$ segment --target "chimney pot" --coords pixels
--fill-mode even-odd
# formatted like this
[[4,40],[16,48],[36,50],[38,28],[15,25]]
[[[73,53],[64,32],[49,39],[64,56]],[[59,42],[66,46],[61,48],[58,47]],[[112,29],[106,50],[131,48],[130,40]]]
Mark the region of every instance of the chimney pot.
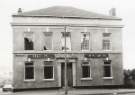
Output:
[[18,10],[18,13],[22,13],[22,9],[20,7]]
[[111,8],[109,12],[110,16],[116,16],[116,9],[115,8]]

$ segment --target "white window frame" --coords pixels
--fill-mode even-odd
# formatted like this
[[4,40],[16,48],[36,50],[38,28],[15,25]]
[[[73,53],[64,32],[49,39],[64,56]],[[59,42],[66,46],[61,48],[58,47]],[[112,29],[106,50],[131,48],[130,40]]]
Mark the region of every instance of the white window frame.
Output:
[[[86,33],[87,34],[88,32],[89,36],[89,46],[88,44],[89,48],[87,49],[82,49],[81,47],[81,51],[89,51],[90,49],[90,32],[84,31],[86,32],[81,32],[81,41],[82,39],[82,34]],[[82,42],[81,43],[82,45]]]
[[[109,64],[104,64],[103,67],[103,78],[101,79],[113,79],[113,75],[112,66],[112,62]],[[104,74],[104,66],[110,66],[110,77],[105,77]],[[105,62],[104,60],[103,63]]]
[[[68,33],[70,33],[70,49],[68,50],[67,48],[67,51],[72,51],[72,47],[71,38],[71,32],[65,32]],[[61,35],[61,49],[62,47],[62,39],[64,39],[64,47],[65,45],[65,38],[62,36]],[[67,45],[67,37],[66,39],[66,45]],[[62,35],[62,33],[66,33],[64,32],[61,32],[61,34]],[[65,50],[60,49],[63,51]],[[66,46],[66,47],[67,47],[67,46]]]
[[24,64],[24,81],[35,81],[35,68],[34,61],[32,61],[33,65],[34,72],[34,76],[33,74],[34,78],[32,79],[26,79],[25,74],[25,68],[26,68],[25,64],[30,63],[27,61],[25,61]]
[[51,45],[51,49],[46,50],[42,49],[45,51],[52,51],[54,49],[53,44],[53,32],[49,31],[45,31],[47,32],[43,32],[43,34],[45,37],[44,33],[46,33],[51,32],[52,34],[52,38]]
[[[103,39],[102,42],[102,49],[106,51],[110,51],[111,49],[111,43],[110,39]],[[104,41],[107,40],[109,41],[109,49],[104,48]]]
[[[54,65],[53,64],[49,65],[45,65],[46,60],[45,62],[44,60],[43,65],[43,80],[46,81],[54,81],[55,80],[54,77]],[[47,79],[45,79],[44,72],[44,67],[53,67],[53,78]]]
[[[92,75],[91,75],[93,73],[91,72],[91,65],[89,61],[88,64],[84,64],[82,62],[81,69],[83,66],[89,66],[90,67],[90,77],[84,78],[82,77],[82,75],[81,75],[81,80],[92,80]],[[81,74],[82,74],[82,73]]]
[[[28,29],[27,31],[23,32],[23,40],[24,45],[23,46],[23,50],[28,51],[34,51],[35,49],[35,36],[33,31],[31,31]],[[31,33],[33,42],[33,50],[25,50],[25,42],[24,38],[27,36],[25,36],[27,33]]]
[[[105,28],[105,30],[102,34],[103,39],[102,40],[102,49],[105,51],[111,51],[112,49],[112,45],[111,34],[108,30],[108,28]],[[103,40],[109,40],[110,44],[109,49],[104,49],[103,46],[104,48],[103,44]],[[110,36],[104,37],[103,34],[106,33],[110,33]]]

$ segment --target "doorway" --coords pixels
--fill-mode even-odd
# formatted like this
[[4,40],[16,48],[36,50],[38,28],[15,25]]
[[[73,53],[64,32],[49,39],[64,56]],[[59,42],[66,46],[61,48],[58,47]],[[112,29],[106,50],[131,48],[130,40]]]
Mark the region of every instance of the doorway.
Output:
[[[73,85],[73,77],[72,66],[72,62],[68,62],[67,65],[67,75],[68,87],[72,87]],[[64,87],[65,85],[65,63],[63,63],[65,62],[61,63],[61,86]]]

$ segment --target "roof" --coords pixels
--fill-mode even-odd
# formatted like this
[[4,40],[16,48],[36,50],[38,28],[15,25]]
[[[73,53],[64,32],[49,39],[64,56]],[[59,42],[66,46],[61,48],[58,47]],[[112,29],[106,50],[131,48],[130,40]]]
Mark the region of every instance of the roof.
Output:
[[120,20],[122,19],[115,16],[112,16],[101,14],[96,13],[87,11],[85,10],[72,7],[66,6],[52,6],[54,7],[50,7],[42,9],[36,10],[25,12],[19,13],[12,16],[25,16],[23,17],[28,16],[33,16],[31,17],[36,16],[49,17],[53,17],[68,18],[77,18],[92,19],[111,19],[116,20]]

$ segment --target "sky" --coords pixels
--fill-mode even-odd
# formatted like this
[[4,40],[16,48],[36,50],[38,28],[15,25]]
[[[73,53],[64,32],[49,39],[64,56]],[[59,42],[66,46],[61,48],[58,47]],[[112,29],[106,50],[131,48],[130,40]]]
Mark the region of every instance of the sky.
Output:
[[46,8],[52,6],[60,5],[61,6],[70,6],[86,10],[103,14],[108,14],[110,9],[112,8],[116,8],[116,14],[117,16],[122,18],[124,27],[123,30],[123,65],[124,69],[134,69],[135,67],[135,55],[134,57],[135,51],[135,27],[134,21],[135,21],[135,4],[134,0],[0,0],[0,42],[0,72],[10,72],[12,71],[12,67],[13,61],[12,62],[13,56],[13,51],[12,53],[13,45],[12,33],[13,33],[10,23],[12,22],[12,14],[17,12],[18,8],[22,8],[23,11],[28,11],[37,9]]

